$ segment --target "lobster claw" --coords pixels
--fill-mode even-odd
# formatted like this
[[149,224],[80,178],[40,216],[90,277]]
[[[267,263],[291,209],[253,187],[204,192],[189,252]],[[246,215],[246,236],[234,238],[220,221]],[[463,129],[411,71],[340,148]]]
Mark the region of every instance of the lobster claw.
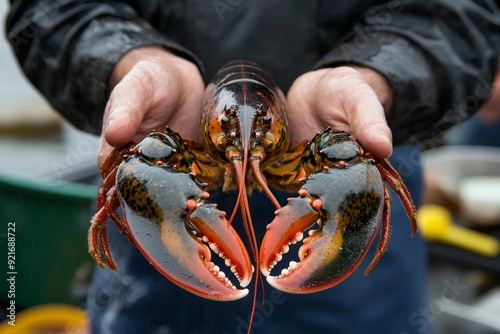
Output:
[[[248,294],[248,289],[238,289],[220,268],[212,262],[212,250],[228,268],[229,277],[236,277],[241,287],[246,287],[251,280],[253,268],[244,244],[235,230],[225,217],[225,212],[218,210],[215,205],[207,201],[209,194],[203,190],[198,181],[190,174],[177,171],[166,163],[147,166],[138,159],[129,159],[120,168],[116,177],[120,180],[117,184],[119,199],[124,212],[127,235],[154,267],[163,275],[177,285],[192,293],[208,299],[229,301],[242,298]],[[144,175],[148,176],[146,180],[140,179]]]
[[[306,293],[307,288],[313,284],[308,283],[308,278],[313,276],[318,267],[317,260],[315,265],[311,266],[311,258],[302,245],[299,252],[300,263],[292,262],[288,269],[282,271],[281,275],[277,276],[270,276],[270,270],[282,259],[282,254],[288,252],[290,243],[294,243],[300,241],[303,236],[303,232],[314,224],[318,220],[319,215],[306,200],[298,198],[292,198],[287,205],[275,212],[276,218],[267,226],[267,230],[261,245],[259,257],[261,271],[271,286],[282,291],[300,293],[301,291]],[[312,239],[306,238],[305,242]]]
[[[200,239],[210,245],[208,246],[224,260],[225,264],[237,278],[241,287],[247,287],[252,278],[253,268],[251,261],[244,244],[235,230],[225,217],[225,213],[216,209],[215,204],[204,204],[199,206],[189,215],[189,219],[193,227],[204,236]],[[195,239],[200,249],[199,256],[208,271],[196,267],[193,271],[198,273],[198,279],[202,279],[207,282],[207,286],[201,285],[201,290],[205,298],[220,300],[236,300],[244,297],[248,294],[248,289],[238,290],[230,281],[219,267],[210,262],[211,254],[206,245],[201,243],[199,239]],[[225,287],[229,288],[228,292]]]
[[[246,287],[251,280],[252,272],[252,267],[249,256],[241,240],[232,226],[228,223],[224,212],[216,209],[215,205],[203,203],[193,210],[188,216],[188,221],[184,222],[177,217],[165,217],[161,224],[156,224],[146,219],[127,219],[130,228],[132,240],[147,259],[158,271],[172,282],[184,289],[205,298],[222,301],[231,301],[245,297],[249,289],[239,289],[228,279],[223,271],[211,261],[211,252],[210,248],[222,258],[237,278],[241,287]],[[127,216],[134,213],[126,212]],[[165,215],[169,213],[165,211]]]
[[[327,171],[312,175],[299,192],[300,197],[289,199],[289,204],[276,211],[275,219],[269,224],[260,249],[260,269],[270,285],[279,290],[291,293],[309,293],[324,290],[339,283],[350,275],[360,264],[371,244],[377,231],[383,200],[382,184],[377,182],[379,189],[371,189],[365,185],[357,193],[347,189],[356,189],[355,180],[343,179],[344,175],[338,175]],[[271,271],[282,258],[284,253],[288,252],[290,244],[302,241],[299,251],[299,262],[291,261],[289,266],[276,276],[270,276]],[[368,174],[376,176],[376,169],[371,169]],[[309,229],[308,236],[302,240],[303,233]],[[319,229],[311,229],[316,223]],[[353,182],[348,188],[345,183]]]

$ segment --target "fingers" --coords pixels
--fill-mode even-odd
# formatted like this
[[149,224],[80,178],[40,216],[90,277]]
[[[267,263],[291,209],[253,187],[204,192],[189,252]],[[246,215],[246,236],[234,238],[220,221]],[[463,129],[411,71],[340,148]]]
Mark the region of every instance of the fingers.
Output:
[[366,112],[366,110],[356,110],[357,113],[365,115],[363,121],[359,122],[353,121],[352,126],[353,130],[352,133],[357,140],[361,143],[366,150],[379,157],[388,158],[392,153],[392,137],[391,132],[385,121],[381,121],[380,117],[374,117],[377,113]]
[[106,141],[112,146],[119,147],[126,144],[131,141],[140,125],[144,116],[150,107],[151,99],[150,89],[154,88],[143,82],[144,80],[138,75],[131,71],[125,78],[116,85],[111,94],[105,112],[103,120],[103,135]]
[[99,164],[102,164],[114,147],[121,147],[131,142],[136,135],[143,119],[150,106],[151,100],[151,88],[145,80],[144,74],[136,73],[141,71],[133,68],[115,87],[112,92],[104,113],[102,134],[98,158]]
[[361,143],[366,150],[377,156],[385,158],[392,154],[392,135],[390,129],[387,124],[385,116],[385,112],[377,96],[371,88],[365,84],[360,84],[359,88],[345,103],[346,115],[352,135]]
[[389,109],[392,102],[392,92],[385,78],[378,73],[368,68],[357,67],[353,69],[358,73],[352,75],[358,76],[361,80],[360,89],[356,91],[359,94],[357,103],[352,106],[350,115],[353,130],[353,134],[363,146],[373,154],[380,157],[387,158],[392,154],[392,134],[386,120],[385,113]]
[[138,48],[126,54],[115,67],[110,83],[115,85],[111,93],[104,113],[101,144],[98,159],[100,164],[113,147],[121,147],[131,142],[138,142],[153,130],[162,130],[167,124],[187,138],[195,138],[198,129],[197,122],[192,121],[198,119],[201,108],[201,101],[204,89],[204,83],[196,65],[187,60],[174,55],[160,48]]
[[[323,131],[326,127],[334,125],[322,116],[327,116],[328,111],[333,112],[332,108],[325,107],[327,109],[318,111],[314,102],[323,100],[326,96],[322,96],[321,92],[314,88],[321,77],[319,71],[312,71],[304,74],[297,78],[291,86],[287,95],[287,112],[289,120],[290,128],[291,145],[293,146],[305,140],[310,140],[319,131]],[[330,115],[333,119],[338,118],[334,115]]]
[[292,141],[309,140],[313,134],[324,129],[329,126],[336,130],[343,130],[353,135],[363,146],[366,150],[379,157],[389,157],[392,152],[392,136],[385,117],[384,105],[389,105],[391,97],[390,90],[384,78],[373,70],[347,67],[340,67],[329,69],[323,69],[307,73],[297,79],[292,86],[288,95],[288,103],[292,137]]

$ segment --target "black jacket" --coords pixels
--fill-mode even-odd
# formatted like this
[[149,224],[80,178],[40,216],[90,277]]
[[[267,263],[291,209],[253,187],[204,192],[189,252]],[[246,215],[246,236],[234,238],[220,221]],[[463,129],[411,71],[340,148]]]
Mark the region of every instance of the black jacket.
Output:
[[7,21],[7,35],[28,78],[43,93],[53,106],[77,127],[93,133],[100,133],[103,110],[109,93],[106,84],[112,67],[127,50],[145,44],[162,45],[197,63],[207,80],[227,61],[240,58],[256,61],[272,74],[285,92],[298,75],[314,68],[347,64],[359,64],[374,68],[387,77],[394,91],[393,109],[387,118],[396,144],[430,137],[467,118],[487,97],[500,53],[500,14],[498,1],[377,1],[373,0],[355,1],[252,0],[178,1],[143,0],[123,1],[29,1],[11,0],[12,5]]

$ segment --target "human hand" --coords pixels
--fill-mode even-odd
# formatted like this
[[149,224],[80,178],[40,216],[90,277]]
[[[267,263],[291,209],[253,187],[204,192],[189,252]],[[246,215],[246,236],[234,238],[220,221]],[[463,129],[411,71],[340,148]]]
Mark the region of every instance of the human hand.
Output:
[[114,87],[112,91],[104,113],[101,143],[98,156],[99,165],[101,165],[114,147],[120,147],[132,141],[140,141],[154,129],[161,130],[167,125],[187,139],[198,139],[199,135],[197,120],[199,119],[204,88],[204,83],[198,68],[192,62],[175,55],[159,47],[150,46],[134,49],[125,54],[116,65],[110,79],[110,86]]
[[311,140],[317,132],[323,130],[329,126],[336,130],[343,130],[353,135],[363,146],[366,150],[377,156],[384,158],[389,157],[392,152],[392,135],[386,121],[384,108],[389,109],[392,97],[392,92],[385,78],[380,74],[372,69],[360,67],[336,67],[307,72],[296,79],[289,91],[287,97],[292,145],[304,140]]

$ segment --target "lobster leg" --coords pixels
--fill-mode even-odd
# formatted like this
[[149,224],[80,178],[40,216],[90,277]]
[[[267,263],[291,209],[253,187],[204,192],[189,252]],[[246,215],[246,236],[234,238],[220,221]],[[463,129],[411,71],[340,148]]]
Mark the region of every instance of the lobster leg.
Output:
[[130,231],[128,229],[126,224],[123,220],[122,217],[116,212],[114,211],[109,214],[110,217],[116,225],[122,234],[126,236],[130,243],[134,244],[134,242],[130,235]]
[[103,177],[103,181],[98,191],[97,200],[97,206],[98,212],[92,217],[88,237],[88,242],[89,252],[101,268],[105,267],[100,256],[99,243],[100,242],[105,260],[111,270],[117,270],[116,264],[112,257],[110,252],[106,229],[107,222],[107,218],[111,217],[115,223],[126,236],[130,240],[124,223],[116,212],[119,205],[119,201],[116,193],[115,180],[119,164],[123,161],[123,154],[129,149],[124,149],[120,150],[114,149],[110,155],[105,160],[100,169],[101,174]]
[[117,170],[117,166],[115,166],[107,175],[103,180],[103,181],[98,191],[97,200],[97,209],[100,210],[105,204],[107,200],[107,197],[111,188],[114,186]]
[[103,180],[107,178],[107,177],[123,160],[126,153],[130,153],[130,147],[133,145],[130,145],[126,147],[121,149],[113,149],[113,150],[106,158],[100,168],[100,172],[103,179]]
[[115,212],[119,205],[119,201],[116,192],[115,186],[112,186],[108,193],[107,199],[104,204],[92,218],[88,236],[88,244],[89,252],[101,268],[104,268],[105,266],[101,258],[99,249],[99,240],[101,245],[104,257],[107,264],[112,270],[117,270],[116,264],[112,257],[110,252],[106,229],[107,221],[110,212]]
[[391,205],[391,199],[389,191],[386,185],[384,183],[384,203],[382,221],[382,229],[381,238],[377,247],[374,257],[363,274],[367,275],[370,273],[383,255],[388,249],[388,244],[390,236],[390,227]]
[[105,233],[107,215],[104,207],[94,215],[92,219],[91,226],[88,233],[88,244],[89,252],[96,262],[101,268],[105,268],[105,265],[101,258],[100,253],[99,242],[101,233]]
[[409,192],[407,188],[403,182],[400,175],[388,161],[387,159],[376,159],[377,163],[376,166],[382,176],[383,180],[389,184],[393,190],[397,193],[403,204],[412,225],[412,237],[416,234],[418,229],[417,225],[416,216],[416,210],[413,201]]

